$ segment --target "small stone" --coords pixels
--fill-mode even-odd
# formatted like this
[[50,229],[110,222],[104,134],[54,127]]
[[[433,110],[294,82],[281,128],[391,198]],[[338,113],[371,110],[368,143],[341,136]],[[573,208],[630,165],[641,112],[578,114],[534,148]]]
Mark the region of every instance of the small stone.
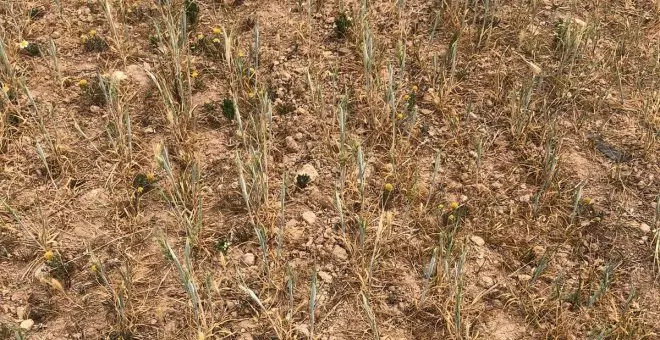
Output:
[[315,223],[317,218],[315,214],[311,211],[305,211],[302,215],[302,219],[310,225],[314,225]]
[[24,319],[27,315],[26,314],[26,308],[22,306],[20,306],[16,308],[16,314],[18,319],[20,320]]
[[333,279],[331,275],[328,273],[324,271],[320,271],[319,270],[318,275],[321,279],[323,281],[329,284],[332,283]]
[[319,175],[318,173],[312,164],[306,163],[308,164],[303,165],[301,169],[297,172],[297,175],[304,175],[302,174],[309,176],[310,180],[310,182],[314,181]]
[[340,260],[344,260],[348,259],[348,255],[346,250],[340,246],[339,245],[335,245],[332,252],[335,257]]
[[527,282],[531,280],[531,275],[525,274],[519,274],[517,277],[519,281],[523,282]]
[[490,277],[485,275],[479,278],[479,284],[484,288],[489,288],[494,284],[494,280]]
[[474,235],[470,237],[470,239],[471,241],[478,246],[483,246],[485,243],[484,239],[478,236]]
[[126,72],[125,72],[129,79],[133,81],[138,84],[141,89],[148,89],[152,84],[150,79],[146,71],[149,69],[148,63],[142,66],[134,64],[126,66]]
[[100,112],[101,108],[99,106],[93,105],[92,104],[89,109],[91,113],[96,113]]
[[295,326],[297,332],[301,335],[306,338],[308,338],[310,337],[310,333],[308,329],[307,325],[301,324],[299,324]]
[[33,327],[34,323],[35,322],[31,319],[26,319],[21,322],[19,326],[20,328],[25,330],[29,330]]
[[246,253],[241,257],[241,261],[246,265],[249,266],[253,266],[255,263],[255,255],[251,253]]
[[285,139],[285,142],[288,149],[292,151],[297,151],[299,150],[299,146],[295,139],[291,136],[287,136]]
[[642,222],[639,227],[642,232],[647,233],[651,231],[651,229],[649,225],[643,222]]

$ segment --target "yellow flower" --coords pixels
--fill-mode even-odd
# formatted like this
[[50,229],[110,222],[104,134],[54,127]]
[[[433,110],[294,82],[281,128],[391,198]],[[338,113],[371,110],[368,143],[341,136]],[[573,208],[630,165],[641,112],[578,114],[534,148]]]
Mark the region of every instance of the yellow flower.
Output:
[[92,270],[90,271],[97,273],[99,270],[98,266],[96,264],[92,264],[90,269]]
[[93,37],[96,36],[97,32],[97,31],[93,29],[88,32],[89,37]]
[[54,252],[50,250],[47,251],[43,254],[45,260],[49,262],[53,260],[54,258]]
[[215,26],[212,30],[213,33],[216,34],[221,34],[222,32],[222,30],[220,28],[216,27]]
[[138,194],[139,193],[142,193],[144,190],[145,189],[141,186],[140,185],[137,189]]
[[249,98],[253,98],[255,97],[255,93],[253,92],[248,92],[248,96]]
[[221,40],[219,38],[215,38],[211,41],[213,41],[213,43],[218,44],[220,44]]
[[452,214],[451,213],[448,217],[449,222],[454,222],[455,220],[455,216]]
[[442,204],[440,204],[437,206],[438,210],[443,210],[444,209],[444,205]]
[[27,40],[22,40],[24,41],[21,41],[18,45],[21,50],[27,48],[29,46],[29,42],[25,41]]
[[86,79],[82,79],[78,82],[78,86],[82,88],[87,86],[88,85],[88,81]]
[[406,94],[403,96],[403,98],[406,102],[407,101],[410,99],[410,95]]
[[589,205],[593,204],[593,200],[591,198],[587,197],[585,197],[584,199],[583,197],[583,202],[585,205]]
[[451,201],[453,202],[450,202],[450,208],[451,210],[455,210],[459,207],[459,203],[455,201]]
[[238,53],[239,57],[245,57],[245,53],[243,51],[239,51]]
[[90,38],[85,34],[84,34],[79,38],[81,38],[81,42],[84,43]]
[[153,182],[154,178],[154,174],[152,172],[148,172],[146,176],[148,181],[151,182]]
[[193,70],[191,74],[192,79],[193,78],[197,78],[199,75],[199,73],[195,70]]
[[2,93],[3,91],[6,95],[9,91],[10,90],[8,85],[4,84],[2,86]]
[[387,192],[389,192],[393,191],[394,188],[392,184],[390,183],[386,183],[384,186],[384,190]]
[[412,87],[412,91],[415,92],[419,91],[418,90],[418,86],[417,85],[413,85]]
[[249,73],[249,74],[253,74],[255,73],[255,69],[251,67],[248,69]]
[[404,117],[403,113],[399,112],[398,114],[397,112],[396,119],[399,120],[400,120],[404,118]]
[[200,34],[197,35],[197,39],[200,40],[204,39],[204,35],[200,33]]

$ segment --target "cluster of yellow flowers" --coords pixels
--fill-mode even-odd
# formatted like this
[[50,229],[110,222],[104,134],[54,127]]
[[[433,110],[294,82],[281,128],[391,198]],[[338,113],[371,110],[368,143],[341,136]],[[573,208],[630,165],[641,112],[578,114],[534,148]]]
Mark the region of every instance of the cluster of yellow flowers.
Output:
[[83,43],[87,42],[90,38],[94,38],[97,34],[97,31],[93,29],[86,34],[81,35],[81,42]]

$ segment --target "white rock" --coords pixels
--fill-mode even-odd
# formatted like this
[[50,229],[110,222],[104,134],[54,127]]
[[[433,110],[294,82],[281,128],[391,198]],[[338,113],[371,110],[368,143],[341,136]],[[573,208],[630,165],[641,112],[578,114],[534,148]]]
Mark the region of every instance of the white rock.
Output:
[[302,215],[302,219],[310,225],[314,225],[315,223],[317,218],[315,214],[311,211],[305,211]]
[[96,113],[100,112],[101,108],[100,107],[95,105],[91,105],[89,109],[91,113]]
[[26,307],[20,306],[16,308],[16,310],[17,318],[21,320],[26,316]]
[[642,222],[639,227],[642,232],[647,233],[651,231],[651,229],[649,225],[643,222]]
[[304,165],[297,171],[297,175],[302,175],[304,174],[310,177],[310,182],[314,181],[319,175],[317,171],[314,167],[314,166],[308,163]]
[[485,243],[484,239],[478,236],[474,235],[470,237],[470,239],[471,241],[478,246],[483,246]]
[[338,245],[335,245],[332,252],[335,257],[340,260],[346,260],[348,257],[347,251],[345,249]]
[[319,271],[318,274],[319,277],[325,282],[329,284],[332,283],[333,279],[331,275],[328,273],[324,271]]
[[251,253],[247,253],[241,256],[241,260],[245,265],[250,266],[254,265],[255,263],[255,255]]
[[34,323],[35,322],[31,319],[26,319],[21,322],[19,326],[20,328],[25,330],[29,330],[33,327]]

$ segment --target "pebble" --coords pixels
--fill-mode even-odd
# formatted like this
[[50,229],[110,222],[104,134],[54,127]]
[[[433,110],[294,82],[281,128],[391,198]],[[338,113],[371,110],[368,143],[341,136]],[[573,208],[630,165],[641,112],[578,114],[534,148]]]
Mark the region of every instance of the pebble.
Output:
[[639,227],[642,232],[647,233],[651,231],[651,229],[649,225],[643,222],[642,222]]
[[335,257],[340,260],[344,260],[348,259],[348,255],[346,250],[340,246],[339,245],[335,245],[332,252]]
[[96,113],[100,112],[101,108],[99,106],[93,105],[92,104],[89,109],[91,113]]
[[479,284],[484,288],[489,288],[494,284],[494,280],[490,277],[485,275],[479,278]]
[[25,330],[29,330],[33,327],[34,323],[35,322],[31,319],[26,319],[21,322],[19,326],[20,328]]
[[314,167],[314,166],[308,163],[304,165],[297,171],[297,175],[301,175],[304,174],[310,177],[310,182],[314,181],[319,175],[317,171]]
[[527,282],[531,280],[531,275],[525,274],[519,274],[517,277],[519,281],[523,282]]
[[245,265],[250,266],[254,265],[255,263],[255,255],[251,253],[245,253],[241,258],[241,260]]
[[287,136],[285,139],[285,142],[288,149],[292,151],[297,151],[299,150],[299,146],[295,139],[291,136]]
[[22,320],[23,319],[27,316],[26,313],[26,307],[21,306],[16,308],[16,312],[17,318]]
[[478,246],[483,246],[485,243],[484,239],[478,236],[474,235],[470,237],[470,239],[471,241]]
[[316,221],[317,218],[314,212],[310,211],[305,211],[302,215],[302,219],[310,225],[314,225]]
[[333,280],[332,276],[328,273],[324,271],[319,271],[318,274],[319,277],[325,282],[329,284],[331,284]]

